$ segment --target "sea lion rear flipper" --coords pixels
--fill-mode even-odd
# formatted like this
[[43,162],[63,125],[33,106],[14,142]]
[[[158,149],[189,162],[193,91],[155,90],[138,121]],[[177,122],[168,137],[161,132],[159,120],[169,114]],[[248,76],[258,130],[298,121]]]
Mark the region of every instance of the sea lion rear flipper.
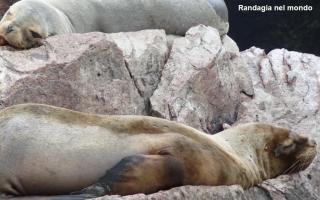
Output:
[[133,155],[135,156],[130,156],[123,159],[115,166],[106,172],[105,176],[101,178],[98,182],[78,192],[72,193],[73,194],[92,194],[100,196],[111,194],[127,195],[139,193],[146,193],[146,194],[155,192],[173,187],[182,185],[183,179],[183,173],[182,164],[174,157],[170,155]]

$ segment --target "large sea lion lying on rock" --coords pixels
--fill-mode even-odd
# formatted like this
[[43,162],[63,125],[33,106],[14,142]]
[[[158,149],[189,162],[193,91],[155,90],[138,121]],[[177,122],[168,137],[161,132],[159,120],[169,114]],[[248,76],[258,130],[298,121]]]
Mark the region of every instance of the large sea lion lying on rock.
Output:
[[35,104],[24,104],[3,109],[0,114],[0,194],[10,196],[45,195],[75,194],[52,198],[59,199],[77,199],[74,197],[100,196],[110,194],[128,195],[138,193],[151,193],[177,186],[188,185],[229,185],[238,184],[246,188],[282,174],[293,173],[307,168],[316,155],[316,143],[287,129],[261,123],[250,123],[230,128],[215,135],[208,135],[185,125],[163,119],[144,116],[108,116],[88,114],[51,106]]
[[[29,48],[37,44],[40,38],[45,38],[52,35],[67,33],[81,33],[97,31],[108,33],[130,31],[136,31],[146,29],[164,29],[167,34],[180,35],[184,35],[190,27],[200,24],[211,26],[217,28],[221,34],[226,34],[229,28],[228,19],[228,11],[226,6],[224,0],[119,0],[79,0],[75,1],[67,0],[21,0],[10,7],[0,23],[0,36],[11,45],[18,48]],[[2,46],[6,43],[2,41]]]

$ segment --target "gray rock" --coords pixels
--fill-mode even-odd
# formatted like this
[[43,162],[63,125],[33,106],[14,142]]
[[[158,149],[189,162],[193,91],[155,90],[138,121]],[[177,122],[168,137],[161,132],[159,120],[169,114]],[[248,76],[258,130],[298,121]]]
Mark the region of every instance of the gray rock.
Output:
[[[262,50],[254,47],[241,53],[241,56],[247,64],[246,67],[253,82],[254,90],[254,96],[252,97],[245,95],[242,96],[242,103],[239,110],[237,124],[254,121],[268,122],[292,129],[301,134],[304,134],[316,140],[318,144],[318,153],[320,146],[320,125],[319,103],[320,97],[320,58],[313,55],[295,52],[291,52],[284,49],[276,49],[267,54]],[[306,170],[296,175],[288,176],[267,181],[262,184],[260,188],[264,190],[272,199],[320,199],[320,160],[318,155],[312,165]]]
[[161,82],[151,98],[151,109],[153,115],[184,123],[209,133],[214,133],[222,129],[223,122],[232,123],[236,120],[236,114],[240,101],[239,86],[234,75],[232,57],[238,53],[236,45],[231,39],[226,38],[224,44],[217,30],[201,25],[189,30],[184,38],[179,38],[174,40],[169,58],[162,73]]
[[183,186],[185,187],[174,188],[170,190],[166,191],[161,191],[157,193],[149,195],[140,194],[129,196],[122,197],[118,196],[108,196],[94,199],[97,200],[170,200],[203,200],[208,199],[212,200],[229,199],[246,200],[243,189],[239,186],[220,186],[216,187],[202,186]]
[[110,34],[107,36],[114,40],[114,41],[123,52],[124,57],[126,65],[131,76],[140,95],[146,100],[150,98],[154,91],[157,87],[160,81],[161,74],[164,65],[167,59],[169,51],[167,44],[166,33],[162,30],[147,30],[138,32],[124,33]]
[[140,33],[114,34],[110,35],[99,33],[60,35],[47,39],[44,46],[24,51],[17,51],[9,47],[2,47],[0,53],[0,100],[3,107],[28,102],[49,104],[86,112],[106,114],[146,114],[145,99],[152,93],[160,79],[160,73],[168,53],[166,37],[164,31],[141,31]]

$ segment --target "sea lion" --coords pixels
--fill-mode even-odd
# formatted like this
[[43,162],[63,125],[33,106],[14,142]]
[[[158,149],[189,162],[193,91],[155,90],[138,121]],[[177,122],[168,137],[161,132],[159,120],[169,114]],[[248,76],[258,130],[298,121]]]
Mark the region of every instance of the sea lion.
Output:
[[108,33],[134,31],[146,29],[164,29],[167,34],[180,35],[184,35],[189,28],[198,24],[202,24],[214,27],[218,29],[221,35],[226,34],[229,28],[228,19],[228,11],[224,0],[199,0],[195,1],[185,0],[90,0],[79,0],[75,1],[65,0],[21,0],[11,6],[3,18],[0,23],[0,35],[11,45],[18,48],[29,48],[37,44],[39,40],[53,35],[67,33],[81,33],[98,31]]
[[238,184],[246,188],[250,187],[266,179],[273,178],[281,174],[292,173],[307,168],[316,155],[316,145],[314,141],[293,132],[287,129],[261,123],[250,123],[230,128],[215,135],[209,135],[185,125],[163,119],[145,116],[108,116],[83,113],[46,105],[34,104],[22,104],[3,109],[0,113],[0,193],[7,196],[50,195],[72,194],[52,199],[68,200],[77,198],[96,197],[109,194],[115,194],[126,195],[138,193],[151,193],[177,186],[188,185],[229,185]]

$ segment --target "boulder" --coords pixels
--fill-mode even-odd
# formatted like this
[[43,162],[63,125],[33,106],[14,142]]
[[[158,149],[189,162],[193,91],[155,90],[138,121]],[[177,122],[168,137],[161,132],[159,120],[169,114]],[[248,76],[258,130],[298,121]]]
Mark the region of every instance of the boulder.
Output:
[[157,193],[149,195],[140,194],[122,197],[116,195],[97,198],[94,200],[151,200],[173,200],[171,199],[178,200],[217,200],[226,199],[231,200],[229,199],[245,200],[244,191],[240,186],[219,186],[215,187],[203,186],[185,186],[171,189],[167,191],[161,191]]
[[[255,121],[268,122],[292,129],[296,132],[307,136],[316,140],[318,145],[318,153],[320,149],[320,125],[320,115],[319,111],[320,95],[320,58],[314,55],[290,51],[283,49],[277,49],[272,51],[267,54],[261,49],[253,47],[241,53],[241,56],[246,63],[246,67],[253,82],[254,92],[253,96],[242,94],[242,102],[240,107],[236,124]],[[266,193],[272,199],[320,199],[320,159],[318,155],[313,163],[308,169],[297,174],[293,175],[266,181],[260,187],[260,193]]]
[[240,104],[240,97],[239,86],[234,71],[233,58],[239,52],[235,43],[229,37],[221,38],[217,30],[206,26],[200,25],[189,30],[184,38],[178,38],[173,41],[171,52],[167,62],[164,67],[160,83],[150,100],[151,104],[151,110],[153,115],[184,123],[209,133],[214,133],[220,131],[224,122],[231,123],[235,122],[238,108]]
[[[146,114],[145,100],[155,88],[159,79],[161,71],[168,53],[165,31],[152,30],[135,33],[117,34],[90,33],[86,34],[67,34],[48,38],[42,47],[19,51],[9,47],[2,47],[0,53],[0,100],[2,107],[28,102],[48,104],[85,112],[104,114]],[[141,75],[136,75],[140,69]]]

